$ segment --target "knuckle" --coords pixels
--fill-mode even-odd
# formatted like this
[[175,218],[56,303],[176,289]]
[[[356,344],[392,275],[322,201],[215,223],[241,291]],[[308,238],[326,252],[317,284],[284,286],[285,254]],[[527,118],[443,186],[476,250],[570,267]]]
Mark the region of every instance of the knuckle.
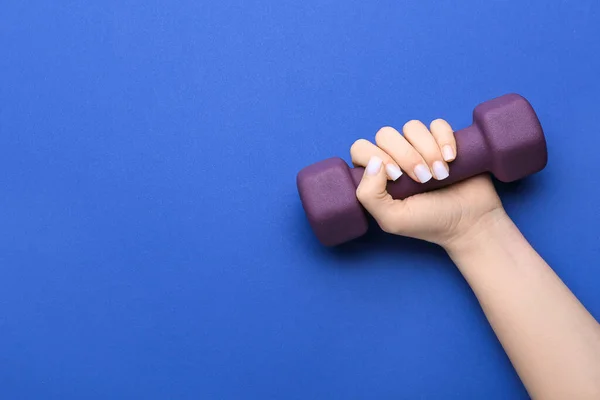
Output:
[[437,119],[432,121],[430,125],[430,130],[436,139],[441,143],[446,144],[451,144],[454,140],[454,132],[452,128],[445,120],[441,119]]
[[378,224],[380,228],[380,229],[386,233],[388,233],[392,234],[396,232],[396,230],[392,223],[386,220],[381,220],[377,222],[379,223]]
[[445,120],[440,118],[436,118],[438,119],[435,119],[431,122],[430,127],[432,129],[441,128],[445,128],[447,124]]
[[368,195],[364,187],[359,185],[357,189],[356,190],[356,196],[358,200],[362,202],[367,199]]
[[367,140],[363,139],[358,139],[351,145],[350,150],[351,155],[354,156],[360,152],[361,148],[365,146],[366,142],[368,142]]
[[397,131],[393,128],[389,126],[385,126],[381,128],[380,128],[376,134],[375,136],[375,140],[377,144],[387,141],[389,138],[397,133]]
[[421,121],[414,119],[407,122],[403,125],[403,130],[406,135],[407,131],[413,131],[417,128],[421,127],[423,125]]

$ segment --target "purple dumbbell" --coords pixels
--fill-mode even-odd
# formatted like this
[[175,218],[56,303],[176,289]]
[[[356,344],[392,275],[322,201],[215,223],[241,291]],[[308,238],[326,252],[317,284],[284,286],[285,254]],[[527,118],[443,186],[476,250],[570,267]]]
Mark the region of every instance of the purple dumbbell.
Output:
[[[450,164],[450,176],[443,181],[431,180],[424,184],[416,182],[404,175],[396,181],[388,183],[388,190],[394,199],[401,199],[420,193],[443,187],[485,172],[491,172],[499,181],[508,182],[518,180],[543,169],[547,162],[547,148],[542,128],[534,110],[526,99],[517,94],[508,94],[477,105],[473,113],[473,125],[455,133],[458,157]],[[304,168],[297,174],[297,185],[302,204],[314,233],[323,245],[333,246],[349,241],[365,234],[368,228],[368,223],[365,211],[356,198],[356,189],[364,173],[364,168],[351,168],[340,158],[330,158]]]

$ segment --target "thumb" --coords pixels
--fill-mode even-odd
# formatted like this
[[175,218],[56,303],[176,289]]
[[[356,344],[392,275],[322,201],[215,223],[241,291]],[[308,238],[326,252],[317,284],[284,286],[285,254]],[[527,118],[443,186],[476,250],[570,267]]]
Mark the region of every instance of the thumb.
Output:
[[356,194],[359,201],[365,208],[375,219],[384,231],[390,231],[390,224],[392,217],[392,208],[396,203],[386,189],[388,180],[382,159],[374,155],[367,164],[363,177],[357,189]]

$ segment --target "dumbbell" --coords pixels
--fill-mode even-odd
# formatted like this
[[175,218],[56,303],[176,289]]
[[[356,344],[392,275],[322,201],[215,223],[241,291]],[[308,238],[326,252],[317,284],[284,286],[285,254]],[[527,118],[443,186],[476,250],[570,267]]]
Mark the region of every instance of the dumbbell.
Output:
[[[498,97],[480,104],[474,109],[472,125],[455,133],[457,149],[457,157],[450,165],[450,176],[442,181],[431,180],[424,184],[413,181],[405,174],[396,181],[388,183],[387,190],[394,199],[403,199],[410,196],[443,187],[489,171],[500,181],[505,182],[515,181],[540,171],[546,166],[547,160],[546,140],[538,117],[529,102],[522,96],[513,93]],[[303,208],[314,233],[320,242],[326,246],[335,246],[362,236],[368,229],[368,221],[366,212],[356,197],[356,189],[363,176],[364,168],[350,168],[342,158],[330,158],[305,167],[297,175],[297,187]]]

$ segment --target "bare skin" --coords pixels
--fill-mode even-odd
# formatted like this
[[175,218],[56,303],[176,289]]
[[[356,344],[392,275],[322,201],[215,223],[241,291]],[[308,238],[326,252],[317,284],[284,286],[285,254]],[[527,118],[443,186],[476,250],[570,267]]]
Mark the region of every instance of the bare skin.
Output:
[[352,161],[357,165],[365,166],[365,174],[357,190],[357,197],[386,232],[425,240],[442,246],[453,260],[477,297],[486,316],[531,397],[537,399],[600,399],[600,325],[530,245],[507,215],[489,177],[482,175],[437,191],[416,195],[404,200],[393,200],[386,190],[387,179],[397,179],[402,171],[418,182],[434,179],[445,179],[457,154],[453,131],[447,121],[435,120],[428,128],[418,121],[411,121],[403,127],[403,135],[388,126],[377,132],[375,144],[361,138],[351,148]]

